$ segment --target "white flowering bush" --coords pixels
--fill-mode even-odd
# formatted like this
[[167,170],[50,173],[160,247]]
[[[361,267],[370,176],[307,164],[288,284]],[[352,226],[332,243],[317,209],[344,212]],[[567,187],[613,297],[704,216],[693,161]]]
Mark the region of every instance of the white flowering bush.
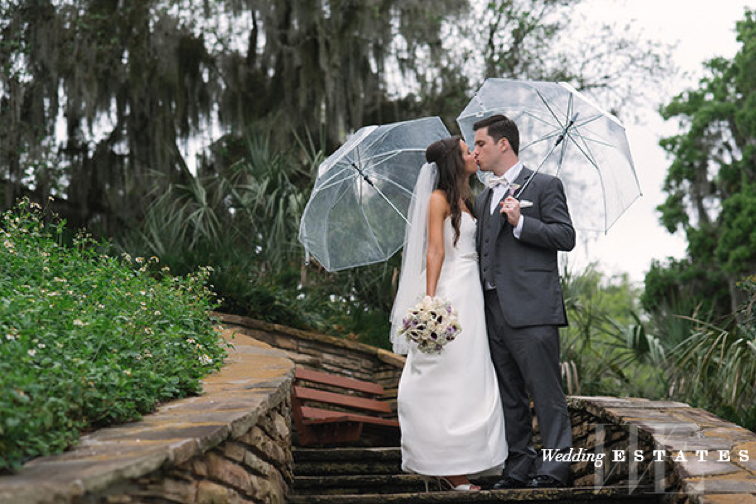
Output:
[[417,344],[418,350],[425,353],[439,353],[445,345],[454,340],[461,331],[457,312],[449,302],[440,297],[425,296],[420,302],[408,309],[402,325],[399,331],[399,335],[405,335],[408,340]]
[[205,285],[210,272],[204,268],[194,275],[176,278],[155,258],[112,257],[102,253],[106,246],[81,233],[69,244],[63,244],[66,233],[63,222],[45,223],[39,206],[24,200],[16,208],[0,215],[0,473],[15,469],[27,459],[64,450],[75,441],[82,430],[132,420],[154,409],[157,403],[201,391],[201,378],[221,366],[226,354],[208,314],[215,306],[214,296]]

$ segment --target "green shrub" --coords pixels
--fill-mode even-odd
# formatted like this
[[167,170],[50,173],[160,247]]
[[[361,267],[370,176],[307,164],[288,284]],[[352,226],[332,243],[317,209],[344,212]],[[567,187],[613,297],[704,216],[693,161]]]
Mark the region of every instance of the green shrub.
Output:
[[70,247],[62,244],[64,222],[43,223],[40,206],[23,200],[16,208],[3,214],[0,226],[0,472],[17,469],[28,458],[62,451],[77,440],[79,432],[106,425],[136,419],[155,408],[157,403],[201,391],[201,378],[221,365],[226,353],[207,313],[215,307],[212,294],[205,285],[210,272],[207,268],[187,277],[173,277],[157,258],[113,258],[102,253],[103,248],[86,235],[78,234]]

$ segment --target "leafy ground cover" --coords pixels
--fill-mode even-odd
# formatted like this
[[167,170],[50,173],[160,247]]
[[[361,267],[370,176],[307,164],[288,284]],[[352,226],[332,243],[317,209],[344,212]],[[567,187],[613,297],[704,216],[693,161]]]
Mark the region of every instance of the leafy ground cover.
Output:
[[76,441],[80,432],[110,424],[132,420],[153,409],[157,403],[201,391],[201,378],[221,366],[226,352],[207,313],[216,306],[214,294],[206,287],[209,269],[201,269],[195,274],[176,278],[155,258],[112,257],[101,252],[107,247],[84,234],[77,234],[72,243],[64,246],[65,222],[44,223],[40,206],[24,201],[3,215],[0,224],[0,473],[15,470],[28,458],[62,451]]

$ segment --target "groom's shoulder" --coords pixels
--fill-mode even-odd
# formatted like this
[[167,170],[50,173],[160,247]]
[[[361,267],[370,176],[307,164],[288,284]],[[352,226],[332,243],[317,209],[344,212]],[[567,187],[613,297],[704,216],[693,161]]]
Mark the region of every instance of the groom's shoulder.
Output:
[[545,186],[549,186],[555,183],[559,183],[560,179],[558,177],[540,172],[533,172],[532,170],[528,170],[530,173],[527,174],[526,178],[532,178],[531,183]]

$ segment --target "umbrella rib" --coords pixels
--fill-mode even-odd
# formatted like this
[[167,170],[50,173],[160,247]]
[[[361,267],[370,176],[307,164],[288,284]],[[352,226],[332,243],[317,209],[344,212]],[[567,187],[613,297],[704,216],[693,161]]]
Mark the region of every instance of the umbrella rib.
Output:
[[549,112],[557,123],[562,129],[564,129],[566,122],[565,124],[561,123],[558,117],[552,109],[551,106],[545,98],[540,92],[540,91],[536,89],[536,92],[539,97],[542,101],[544,105]]
[[600,171],[598,164],[595,159],[587,143],[580,133],[577,133],[577,137],[584,141],[584,146],[582,146],[577,142],[573,136],[573,132],[568,132],[567,136],[583,154],[586,158],[594,167],[598,171]]
[[[562,129],[563,127],[556,117],[556,116],[553,117],[557,120],[556,124],[550,122],[545,118],[526,110],[522,112],[522,115],[530,117],[535,120],[539,121],[550,126],[557,128]],[[553,116],[553,111],[552,114]]]
[[386,177],[379,173],[375,172],[374,171],[373,175],[376,179],[384,181],[391,184],[397,188],[401,189],[405,194],[409,194],[411,196],[412,192],[402,185],[388,177]]
[[582,127],[603,117],[605,117],[604,116],[600,114],[596,114],[596,115],[588,117],[588,118],[576,125],[576,127]]
[[[602,198],[604,213],[604,228],[606,231],[607,221],[607,211],[606,190],[602,173],[591,152],[589,146],[585,143],[585,149],[574,139],[572,134],[568,132],[567,136],[572,142],[583,154],[590,164],[593,165],[598,175],[602,190]],[[578,134],[579,138],[584,141],[584,139]]]
[[345,177],[337,180],[332,181],[326,184],[320,186],[313,189],[313,194],[329,188],[336,185],[349,181],[351,179],[357,178],[358,175],[355,173],[351,173]]
[[580,123],[575,125],[575,131],[579,131],[580,137],[595,144],[603,145],[605,146],[614,148],[615,146],[611,143],[599,137],[598,138],[590,137],[584,134],[584,132],[580,131],[584,126],[601,118],[601,115],[595,115]]
[[[339,188],[336,197],[333,202],[330,206],[330,210],[333,210],[338,202],[343,198],[349,188],[349,184],[345,184]],[[330,268],[330,254],[330,250],[327,246],[324,252],[327,256],[327,263]],[[329,211],[326,215],[326,219],[325,228],[328,229],[329,225],[331,212]]]
[[366,224],[366,227],[372,240],[374,246],[375,246],[381,251],[381,255],[385,253],[375,233],[365,212],[365,208],[363,205],[359,205],[360,210],[364,220]]
[[389,151],[385,153],[378,154],[371,157],[370,160],[374,166],[378,164],[382,163],[398,155],[409,152],[425,152],[426,148],[417,148],[415,149],[405,149]]
[[554,131],[554,132],[546,134],[539,138],[525,145],[521,146],[520,150],[524,150],[530,147],[539,143],[545,142],[554,138],[561,134],[561,131]]
[[[405,216],[399,210],[382,191],[375,186],[363,169],[359,168],[355,163],[352,163],[352,167],[360,174],[361,178],[365,180],[391,207],[408,225],[409,223]],[[361,182],[359,187],[360,205],[362,209],[362,186]],[[375,176],[375,173],[372,174]]]

